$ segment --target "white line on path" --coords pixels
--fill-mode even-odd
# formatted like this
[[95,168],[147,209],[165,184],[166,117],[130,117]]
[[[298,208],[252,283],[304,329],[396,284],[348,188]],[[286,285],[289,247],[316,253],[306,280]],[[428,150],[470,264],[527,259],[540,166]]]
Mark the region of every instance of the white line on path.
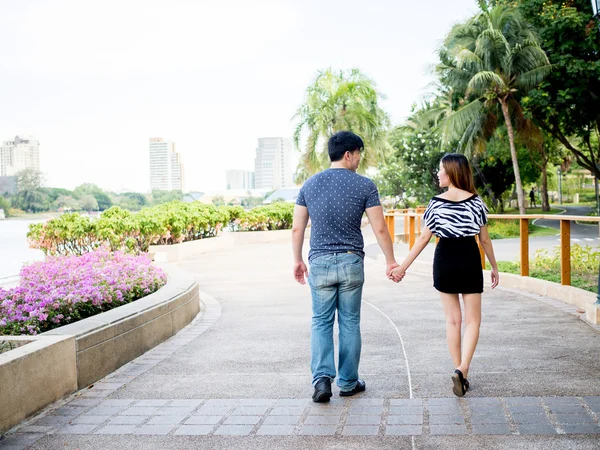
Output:
[[408,379],[410,400],[413,396],[412,383],[410,369],[405,347],[402,336],[399,330],[395,324],[391,319],[391,318],[378,308],[369,302],[363,300],[364,303],[370,306],[376,310],[385,317],[389,321],[396,331],[400,341],[402,349],[406,367]]

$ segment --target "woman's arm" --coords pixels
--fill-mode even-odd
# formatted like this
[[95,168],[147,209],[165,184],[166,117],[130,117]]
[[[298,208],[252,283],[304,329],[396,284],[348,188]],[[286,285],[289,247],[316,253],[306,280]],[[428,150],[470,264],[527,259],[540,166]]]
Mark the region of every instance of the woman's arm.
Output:
[[428,227],[424,225],[424,228],[421,233],[415,244],[405,259],[400,265],[400,266],[392,270],[390,277],[395,281],[399,281],[403,278],[406,271],[427,245],[432,237],[432,233]]
[[492,280],[492,289],[498,285],[499,281],[499,276],[497,264],[495,257],[491,240],[486,225],[483,225],[481,229],[479,236],[479,240],[489,261],[492,268],[492,272],[491,276]]

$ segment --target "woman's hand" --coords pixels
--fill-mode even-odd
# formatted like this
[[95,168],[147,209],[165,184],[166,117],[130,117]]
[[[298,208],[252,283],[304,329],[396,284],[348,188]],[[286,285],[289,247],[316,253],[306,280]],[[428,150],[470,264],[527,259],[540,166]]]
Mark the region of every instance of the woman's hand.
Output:
[[390,272],[389,279],[397,283],[401,281],[404,277],[406,272],[406,269],[402,266],[400,266],[395,268]]
[[491,282],[492,280],[491,288],[494,289],[499,283],[499,275],[498,268],[496,267],[491,269]]

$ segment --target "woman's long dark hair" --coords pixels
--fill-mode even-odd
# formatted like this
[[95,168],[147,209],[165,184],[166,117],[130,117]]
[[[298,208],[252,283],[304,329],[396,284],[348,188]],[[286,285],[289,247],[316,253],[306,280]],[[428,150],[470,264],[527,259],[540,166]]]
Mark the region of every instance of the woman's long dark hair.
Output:
[[442,157],[441,162],[448,177],[452,185],[459,189],[469,192],[473,194],[477,194],[471,168],[467,158],[464,155],[456,153],[447,153]]

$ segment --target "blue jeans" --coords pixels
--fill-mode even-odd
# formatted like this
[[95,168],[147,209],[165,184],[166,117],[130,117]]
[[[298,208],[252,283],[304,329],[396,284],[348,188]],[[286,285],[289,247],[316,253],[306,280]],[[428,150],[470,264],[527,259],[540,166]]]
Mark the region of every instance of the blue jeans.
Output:
[[311,263],[308,280],[311,290],[313,311],[311,337],[311,370],[314,384],[321,378],[327,377],[333,380],[336,376],[334,357],[333,329],[336,309],[338,313],[339,337],[339,376],[337,384],[342,391],[352,390],[356,386],[361,349],[360,317],[362,292],[364,281],[364,260],[358,255],[346,252],[326,255],[315,258]]

